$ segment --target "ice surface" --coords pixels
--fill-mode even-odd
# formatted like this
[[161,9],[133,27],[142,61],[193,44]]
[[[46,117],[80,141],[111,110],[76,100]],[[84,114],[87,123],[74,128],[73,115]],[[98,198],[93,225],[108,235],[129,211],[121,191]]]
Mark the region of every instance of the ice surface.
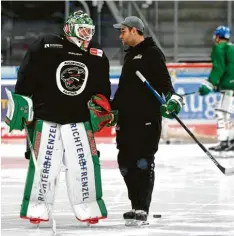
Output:
[[[186,145],[160,145],[159,151],[156,155],[155,180],[155,184],[150,211],[150,226],[139,228],[125,227],[122,218],[122,213],[130,209],[130,205],[123,180],[117,168],[116,158],[117,154],[114,144],[99,144],[98,148],[101,152],[102,177],[103,185],[103,192],[109,214],[108,219],[102,220],[99,224],[88,227],[80,225],[74,217],[70,207],[66,193],[66,188],[64,172],[61,172],[60,184],[55,204],[54,216],[57,223],[57,235],[70,236],[147,236],[234,236],[234,176],[224,176],[210,159],[203,152],[196,144]],[[27,221],[19,218],[19,212],[26,174],[27,162],[23,157],[24,147],[22,144],[4,144],[1,148],[2,161],[1,182],[1,198],[2,236],[34,236],[41,235],[46,236],[52,235],[49,223],[41,224],[40,228],[38,229]],[[225,167],[234,167],[234,157],[232,158],[216,158]],[[153,219],[152,214],[162,214],[162,219]]]

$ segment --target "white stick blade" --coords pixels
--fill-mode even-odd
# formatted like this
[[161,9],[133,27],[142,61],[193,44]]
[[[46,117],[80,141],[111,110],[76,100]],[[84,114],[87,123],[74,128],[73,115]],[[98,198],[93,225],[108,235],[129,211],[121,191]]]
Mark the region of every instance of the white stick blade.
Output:
[[229,176],[234,175],[234,168],[229,168],[225,169],[225,175]]

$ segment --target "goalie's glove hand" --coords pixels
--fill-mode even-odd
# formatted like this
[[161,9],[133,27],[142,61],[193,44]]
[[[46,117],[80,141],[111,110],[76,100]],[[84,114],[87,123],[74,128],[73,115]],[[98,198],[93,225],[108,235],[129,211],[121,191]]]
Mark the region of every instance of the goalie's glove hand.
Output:
[[169,92],[166,96],[166,104],[161,105],[160,110],[162,116],[166,118],[172,119],[174,118],[172,114],[173,113],[178,114],[180,111],[183,104],[183,99],[181,95],[175,94],[171,95]]
[[199,89],[199,91],[198,89],[199,94],[203,96],[204,95],[208,95],[208,94],[216,89],[214,85],[213,84],[206,80],[207,81],[202,82],[202,84]]
[[111,113],[111,109],[110,104],[106,97],[105,96],[101,94],[97,94],[97,95],[92,96],[89,102],[88,103],[88,107],[90,111],[90,119],[93,131],[93,132],[97,132],[101,130],[103,127],[107,126],[107,124],[113,120],[113,116]]

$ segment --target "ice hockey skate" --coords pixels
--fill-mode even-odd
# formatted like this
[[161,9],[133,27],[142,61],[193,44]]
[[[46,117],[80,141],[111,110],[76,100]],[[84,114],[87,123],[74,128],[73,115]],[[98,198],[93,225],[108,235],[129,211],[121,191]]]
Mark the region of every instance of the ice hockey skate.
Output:
[[135,222],[137,226],[144,226],[149,225],[149,222],[147,220],[148,215],[147,214],[145,211],[141,210],[136,210],[135,215],[136,213],[136,218]]
[[141,210],[131,210],[131,211],[124,213],[123,217],[125,220],[125,225],[128,226],[144,226],[149,225],[149,222],[147,220],[147,213],[145,211]]
[[210,151],[220,152],[224,151],[229,147],[228,142],[229,141],[221,141],[218,145],[208,148]]
[[123,217],[125,221],[125,225],[128,226],[134,225],[133,224],[133,223],[135,220],[135,210],[133,209],[123,214]]
[[234,152],[234,141],[232,144],[231,142],[228,148],[227,147],[225,151],[228,151],[226,152],[230,151]]
[[229,144],[229,145],[225,150],[223,153],[225,156],[226,157],[230,158],[234,158],[234,141],[232,140]]
[[217,157],[225,158],[234,157],[234,142],[232,141],[228,142],[230,141],[224,141],[220,142],[217,146],[211,147],[208,149],[215,154],[214,155],[218,156]]

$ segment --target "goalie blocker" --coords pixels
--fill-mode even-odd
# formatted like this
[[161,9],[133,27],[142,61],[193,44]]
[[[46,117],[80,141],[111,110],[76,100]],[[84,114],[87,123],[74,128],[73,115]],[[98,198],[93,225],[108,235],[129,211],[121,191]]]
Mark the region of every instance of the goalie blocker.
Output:
[[9,131],[10,133],[13,129],[18,130],[23,130],[24,126],[23,125],[23,119],[28,123],[32,122],[34,114],[33,109],[33,104],[31,98],[17,94],[13,92],[12,92],[6,88],[5,90],[8,98],[8,108],[5,120],[5,122],[9,127]]

